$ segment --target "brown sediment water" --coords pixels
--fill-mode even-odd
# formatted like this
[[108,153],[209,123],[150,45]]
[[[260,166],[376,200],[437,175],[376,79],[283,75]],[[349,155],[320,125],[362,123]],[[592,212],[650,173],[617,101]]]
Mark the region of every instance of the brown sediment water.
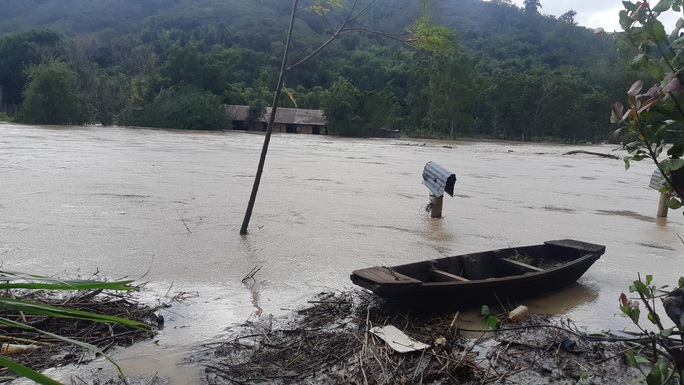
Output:
[[[114,355],[128,373],[157,373],[174,379],[173,383],[195,383],[199,369],[180,365],[189,349],[221,338],[231,325],[260,317],[285,315],[320,291],[350,289],[350,271],[374,265],[394,265],[449,255],[537,243],[552,239],[571,238],[607,245],[606,253],[578,282],[563,291],[524,301],[531,312],[557,313],[595,330],[625,327],[630,323],[619,315],[617,298],[639,274],[653,274],[658,285],[673,285],[684,272],[681,211],[671,211],[667,219],[655,220],[659,194],[647,186],[654,166],[646,162],[636,163],[626,172],[623,161],[582,154],[562,155],[571,150],[614,153],[615,145],[574,146],[507,142],[473,142],[384,139],[348,139],[318,135],[275,134],[271,140],[264,175],[247,236],[239,235],[263,141],[261,134],[238,132],[203,132],[105,127],[24,126],[0,122],[0,257],[6,270],[63,276],[133,278],[147,283],[140,297],[149,303],[173,303],[164,313],[167,327],[153,340],[117,351]],[[423,166],[431,160],[456,173],[455,197],[444,197],[443,218],[433,219],[425,210],[430,193],[421,183]],[[467,314],[477,324],[476,310]],[[62,369],[59,376],[69,376],[69,370]],[[252,278],[242,281],[258,268]]]

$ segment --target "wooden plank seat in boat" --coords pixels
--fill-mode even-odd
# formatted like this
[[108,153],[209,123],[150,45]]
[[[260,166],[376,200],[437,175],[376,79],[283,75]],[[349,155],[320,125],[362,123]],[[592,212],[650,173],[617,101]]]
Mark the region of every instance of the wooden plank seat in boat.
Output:
[[460,276],[439,269],[433,268],[431,270],[431,274],[432,274],[446,281],[452,281],[469,282],[470,280]]
[[395,270],[385,267],[373,267],[355,271],[354,274],[360,278],[368,281],[378,283],[385,285],[392,285],[415,284],[417,285],[422,283],[420,280],[413,278],[395,271]]
[[527,271],[532,272],[544,272],[545,270],[541,268],[534,266],[508,258],[499,258],[502,263],[513,265],[522,268]]

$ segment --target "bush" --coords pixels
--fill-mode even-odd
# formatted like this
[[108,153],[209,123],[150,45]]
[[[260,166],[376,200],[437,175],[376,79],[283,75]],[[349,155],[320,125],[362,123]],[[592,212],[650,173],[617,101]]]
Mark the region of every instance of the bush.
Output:
[[147,127],[184,129],[199,130],[216,130],[229,128],[230,123],[220,98],[208,92],[193,88],[182,88],[177,90],[173,89],[163,89],[151,103],[134,107],[118,122],[125,125]]
[[80,124],[85,123],[79,95],[80,89],[76,72],[66,63],[58,59],[51,59],[40,64],[29,67],[27,73],[29,81],[23,92],[24,101],[21,106],[15,120],[19,122],[41,124]]

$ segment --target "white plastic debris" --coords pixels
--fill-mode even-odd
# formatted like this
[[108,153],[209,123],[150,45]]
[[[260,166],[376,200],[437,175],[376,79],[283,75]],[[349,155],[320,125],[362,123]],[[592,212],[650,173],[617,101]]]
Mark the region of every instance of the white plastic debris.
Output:
[[520,305],[509,313],[508,317],[509,321],[514,322],[520,321],[521,320],[528,314],[528,309],[526,306]]
[[391,348],[400,353],[404,353],[423,350],[431,346],[423,343],[422,343],[411,338],[395,327],[391,325],[380,327],[374,327],[369,331],[389,344]]

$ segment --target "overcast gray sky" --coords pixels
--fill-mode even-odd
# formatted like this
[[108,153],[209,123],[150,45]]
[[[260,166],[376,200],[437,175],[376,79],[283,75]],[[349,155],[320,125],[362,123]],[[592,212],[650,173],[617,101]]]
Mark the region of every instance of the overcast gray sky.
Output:
[[[619,22],[619,11],[623,9],[622,0],[540,0],[542,7],[539,9],[540,13],[553,15],[557,17],[572,9],[577,12],[576,20],[580,25],[591,28],[603,27],[607,32],[622,31]],[[680,15],[670,11],[668,13],[661,15],[660,19],[665,25],[666,29],[671,30]],[[520,7],[523,7],[523,0],[513,0],[513,3]],[[652,0],[651,4],[657,4],[658,0]],[[635,2],[638,0],[631,0]]]

